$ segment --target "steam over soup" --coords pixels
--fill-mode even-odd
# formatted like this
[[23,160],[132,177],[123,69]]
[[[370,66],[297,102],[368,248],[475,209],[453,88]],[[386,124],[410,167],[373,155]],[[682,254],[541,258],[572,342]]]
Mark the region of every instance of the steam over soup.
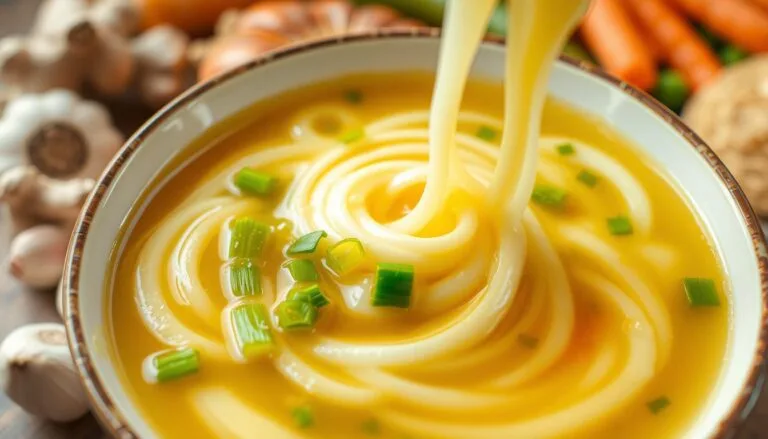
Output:
[[125,231],[109,285],[111,301],[107,314],[113,334],[112,351],[134,399],[150,424],[162,437],[283,438],[542,438],[546,437],[639,438],[678,437],[694,421],[715,381],[726,344],[728,300],[718,260],[691,208],[655,165],[603,123],[543,95],[552,60],[583,10],[583,2],[571,0],[511,0],[510,34],[506,84],[466,81],[469,66],[495,0],[450,3],[437,78],[421,72],[352,76],[309,87],[254,106],[213,129],[189,147],[187,155],[167,168],[169,177],[146,195]]

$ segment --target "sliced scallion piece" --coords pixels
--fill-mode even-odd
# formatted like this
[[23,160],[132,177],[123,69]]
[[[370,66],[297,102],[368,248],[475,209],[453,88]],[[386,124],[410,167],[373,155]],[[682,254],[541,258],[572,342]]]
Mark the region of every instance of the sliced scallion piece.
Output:
[[390,307],[409,308],[414,278],[414,266],[406,264],[384,263],[377,264],[375,279],[375,285],[372,297],[372,305],[380,307]]
[[341,135],[339,139],[342,143],[349,144],[356,142],[364,138],[365,134],[362,128],[356,128],[345,132]]
[[317,308],[307,301],[299,300],[287,300],[280,303],[277,307],[275,311],[280,327],[285,330],[305,329],[314,327],[317,317]]
[[306,406],[301,406],[293,408],[291,415],[296,425],[300,428],[307,428],[311,427],[314,423],[314,416],[312,411],[310,407]]
[[669,406],[671,402],[669,398],[665,396],[660,397],[650,401],[646,404],[648,408],[653,414],[657,414]]
[[319,230],[304,235],[299,238],[288,248],[287,253],[289,255],[312,253],[315,251],[321,239],[327,236],[326,231]]
[[585,170],[581,170],[577,176],[577,180],[586,185],[590,187],[596,186],[599,180],[597,176],[589,171]]
[[381,427],[379,422],[375,419],[368,419],[362,423],[361,428],[364,433],[372,436],[379,435],[381,431]]
[[198,351],[192,348],[187,347],[176,350],[163,351],[152,355],[145,360],[144,371],[145,379],[150,382],[157,382],[161,383],[171,381],[195,373],[199,370],[200,361]]
[[531,198],[535,202],[540,205],[548,207],[559,208],[565,204],[567,196],[567,192],[564,190],[553,186],[545,185],[535,185]]
[[230,240],[228,258],[240,257],[247,258],[257,258],[261,257],[271,230],[268,225],[261,223],[250,217],[239,217],[232,221],[230,225]]
[[361,90],[351,89],[344,92],[343,96],[346,101],[352,104],[359,104],[363,101],[363,96]]
[[246,359],[255,359],[266,355],[272,352],[276,346],[270,329],[269,320],[269,313],[263,304],[251,303],[245,303],[236,306],[230,310],[232,329],[237,349]]
[[362,244],[357,238],[347,238],[337,243],[328,249],[326,255],[326,262],[331,269],[337,274],[341,276],[351,273],[364,262],[365,252]]
[[308,302],[317,308],[324,307],[330,303],[329,299],[323,294],[318,284],[315,283],[308,286],[302,287],[294,287],[287,295],[288,300],[295,300]]
[[298,282],[315,282],[320,278],[314,264],[311,260],[301,259],[296,259],[285,263],[293,279]]
[[606,219],[606,221],[609,232],[613,235],[618,236],[631,235],[633,232],[633,226],[629,218],[625,216],[617,216]]
[[245,167],[243,168],[235,174],[234,181],[235,185],[242,191],[254,195],[270,195],[277,188],[278,180],[275,176],[269,174],[252,168]]
[[556,146],[556,149],[558,153],[562,156],[566,156],[575,154],[575,147],[570,143],[564,143]]
[[522,333],[517,336],[518,343],[527,348],[532,349],[536,348],[539,342],[538,338],[532,336],[527,334]]
[[255,265],[251,259],[245,258],[236,258],[225,265],[227,283],[227,290],[233,297],[237,297],[258,295],[262,294],[260,271],[259,267]]
[[486,141],[493,141],[496,137],[497,134],[495,130],[487,126],[480,126],[477,131],[476,134],[477,137]]
[[720,301],[715,284],[714,279],[704,278],[685,278],[683,281],[684,288],[689,304],[693,307],[716,307],[720,305]]

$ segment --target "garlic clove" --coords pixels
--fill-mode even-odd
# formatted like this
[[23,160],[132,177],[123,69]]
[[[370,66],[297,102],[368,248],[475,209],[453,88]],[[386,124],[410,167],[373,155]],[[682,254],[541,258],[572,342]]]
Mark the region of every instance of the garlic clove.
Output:
[[17,279],[23,283],[34,288],[51,288],[57,284],[61,275],[69,238],[69,234],[58,227],[47,225],[41,225],[22,231],[15,237],[10,246],[9,255],[10,272]]
[[67,345],[64,326],[56,323],[29,324],[10,333],[0,346],[0,384],[9,398],[29,413],[59,422],[72,421],[82,416],[89,411],[88,401],[77,373]]

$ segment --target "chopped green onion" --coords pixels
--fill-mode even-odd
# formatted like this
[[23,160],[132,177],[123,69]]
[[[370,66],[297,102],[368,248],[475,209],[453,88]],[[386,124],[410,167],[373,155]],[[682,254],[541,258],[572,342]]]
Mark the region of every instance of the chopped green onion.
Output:
[[557,145],[556,149],[558,153],[559,154],[563,156],[573,155],[576,152],[574,146],[570,143],[566,143],[558,145]]
[[716,307],[720,305],[720,302],[714,280],[707,278],[685,278],[683,281],[684,288],[689,304],[693,307]]
[[316,322],[317,316],[317,308],[307,301],[299,300],[287,300],[280,303],[275,310],[280,327],[286,330],[312,328]]
[[538,338],[534,337],[530,335],[521,333],[517,336],[518,343],[527,348],[532,349],[536,348],[539,342]]
[[296,425],[301,428],[307,428],[311,427],[314,423],[314,416],[310,407],[306,406],[300,406],[293,409],[291,413],[293,419]]
[[342,134],[339,139],[342,143],[349,144],[356,142],[364,138],[365,134],[362,128],[356,128],[348,131]]
[[381,427],[379,423],[376,419],[369,419],[364,422],[361,426],[363,432],[368,435],[379,435],[381,431]]
[[647,405],[648,409],[654,414],[658,414],[659,413],[670,405],[671,402],[666,396],[662,396],[658,398],[648,402]]
[[276,188],[278,183],[278,179],[271,175],[251,168],[245,167],[236,173],[234,180],[235,185],[242,191],[254,195],[270,195]]
[[718,51],[718,55],[723,65],[728,66],[732,65],[746,59],[749,55],[747,52],[740,48],[729,43]]
[[364,260],[365,252],[362,244],[357,238],[347,238],[337,243],[328,249],[326,256],[326,261],[329,267],[337,274],[341,276],[348,274],[361,265]]
[[261,257],[271,231],[269,226],[258,222],[252,218],[248,217],[241,217],[235,219],[230,225],[230,229],[229,258],[241,257],[248,258],[257,258]]
[[348,102],[354,104],[359,104],[362,102],[363,98],[362,92],[359,90],[351,89],[353,90],[348,90],[344,92],[344,99]]
[[289,255],[311,253],[315,251],[321,239],[327,236],[326,231],[319,230],[304,235],[299,238],[288,248],[287,253]]
[[590,187],[595,187],[600,179],[594,174],[586,170],[581,170],[577,176],[577,180]]
[[477,131],[476,134],[477,137],[486,141],[492,141],[496,138],[497,132],[493,129],[489,127],[485,126],[480,126]]
[[255,265],[251,259],[245,258],[236,258],[225,265],[228,282],[228,291],[232,297],[236,297],[260,295],[262,291],[259,267]]
[[264,356],[272,352],[276,346],[269,325],[269,313],[263,304],[249,303],[245,303],[237,306],[231,309],[231,320],[234,339],[239,352],[247,359],[253,359]]
[[198,351],[192,348],[187,347],[176,350],[165,351],[151,355],[146,361],[145,372],[145,379],[151,382],[157,382],[161,383],[171,381],[195,373],[199,370],[199,355]]
[[319,279],[319,275],[312,260],[300,259],[296,259],[288,262],[286,265],[293,279],[298,282],[314,282]]
[[414,269],[413,265],[389,263],[378,263],[375,276],[375,287],[372,298],[372,305],[380,307],[394,307],[405,308],[409,307],[413,285],[414,273]]
[[296,287],[290,291],[287,297],[290,300],[304,301],[311,304],[317,308],[322,308],[330,303],[329,299],[323,294],[318,284],[314,283],[306,287]]
[[633,227],[631,222],[629,218],[625,216],[616,216],[618,217],[607,218],[607,226],[611,234],[616,236],[629,235],[633,234]]
[[667,69],[661,71],[658,78],[657,83],[652,91],[652,95],[665,105],[675,112],[679,112],[690,94],[690,89],[681,74],[673,70]]
[[567,192],[564,190],[556,187],[545,185],[537,185],[533,190],[531,199],[538,204],[549,207],[559,208],[564,205],[567,197]]

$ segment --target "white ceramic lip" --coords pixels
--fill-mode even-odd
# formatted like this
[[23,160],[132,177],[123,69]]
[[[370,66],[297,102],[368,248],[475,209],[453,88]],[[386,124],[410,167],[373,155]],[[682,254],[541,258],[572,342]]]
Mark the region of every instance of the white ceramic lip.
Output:
[[[134,200],[172,157],[209,127],[251,103],[286,90],[337,76],[360,72],[424,69],[435,70],[439,31],[437,30],[385,31],[318,41],[280,50],[190,89],[145,124],[125,145],[103,175],[81,214],[70,247],[61,289],[66,296],[65,319],[73,354],[98,417],[113,435],[121,437],[155,437],[126,394],[110,360],[104,340],[109,335],[104,320],[105,299],[103,288],[109,257],[119,231]],[[730,437],[756,397],[762,377],[768,333],[768,273],[764,239],[757,220],[741,190],[716,156],[670,112],[642,93],[589,66],[567,60],[555,66],[549,91],[563,101],[609,120],[612,126],[645,149],[647,154],[663,166],[693,202],[709,230],[733,287],[730,351],[714,397],[686,437]],[[472,74],[482,77],[499,78],[503,67],[502,46],[489,41],[479,54]]]

